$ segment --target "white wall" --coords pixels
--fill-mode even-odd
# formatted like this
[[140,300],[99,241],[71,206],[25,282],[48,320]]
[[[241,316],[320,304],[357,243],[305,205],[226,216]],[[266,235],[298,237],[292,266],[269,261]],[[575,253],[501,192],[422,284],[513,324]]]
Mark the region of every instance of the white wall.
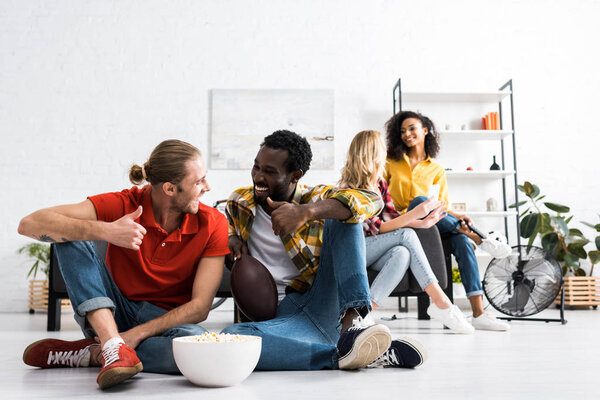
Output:
[[[363,128],[380,129],[391,113],[391,89],[397,78],[402,76],[405,90],[491,91],[511,77],[514,81],[520,179],[534,180],[551,199],[571,205],[577,219],[598,220],[600,188],[597,154],[600,142],[597,118],[600,87],[598,50],[600,3],[596,1],[361,1],[98,1],[0,1],[0,216],[0,311],[26,311],[26,264],[14,251],[29,240],[16,234],[19,218],[41,207],[83,200],[86,195],[128,187],[127,170],[131,162],[143,162],[155,144],[166,138],[181,138],[207,151],[209,125],[208,108],[210,88],[331,88],[335,90],[336,164],[340,166],[350,137]],[[249,173],[236,171],[210,171],[213,190],[206,198],[207,203],[226,196],[232,188],[249,183]],[[335,181],[337,171],[311,172],[306,181]]]

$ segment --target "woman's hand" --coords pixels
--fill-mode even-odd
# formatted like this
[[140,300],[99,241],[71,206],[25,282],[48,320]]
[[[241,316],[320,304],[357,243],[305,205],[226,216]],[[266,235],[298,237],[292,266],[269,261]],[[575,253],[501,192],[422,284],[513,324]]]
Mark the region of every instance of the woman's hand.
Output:
[[445,206],[445,201],[440,201],[433,198],[428,198],[427,200],[420,204],[415,207],[411,212],[414,217],[418,219],[422,219],[427,217],[431,212],[441,208]]
[[[441,205],[429,213],[425,218],[412,221],[409,226],[414,228],[427,229],[431,227],[437,223],[440,219],[444,218],[447,214],[444,210]],[[445,202],[440,202],[443,203]]]

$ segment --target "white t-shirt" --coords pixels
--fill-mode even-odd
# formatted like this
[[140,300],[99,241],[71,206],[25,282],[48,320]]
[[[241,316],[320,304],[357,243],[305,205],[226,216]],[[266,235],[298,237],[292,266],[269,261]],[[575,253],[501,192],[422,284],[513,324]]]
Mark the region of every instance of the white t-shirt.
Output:
[[260,261],[269,271],[272,275],[277,286],[279,302],[285,297],[285,288],[292,280],[300,275],[298,270],[289,257],[280,238],[273,233],[271,218],[258,204],[256,208],[257,211],[248,242],[249,251],[251,255]]

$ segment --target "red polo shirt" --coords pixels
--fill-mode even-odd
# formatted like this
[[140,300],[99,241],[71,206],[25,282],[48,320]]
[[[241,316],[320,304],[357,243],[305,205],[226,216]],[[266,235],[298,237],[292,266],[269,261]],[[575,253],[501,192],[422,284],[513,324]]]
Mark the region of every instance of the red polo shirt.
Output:
[[148,185],[142,188],[135,187],[118,192],[102,194],[89,197],[95,207],[98,220],[109,222],[115,221],[125,215],[133,212],[142,204],[143,210],[142,216],[136,222],[142,225],[147,231],[139,250],[132,250],[109,244],[106,259],[107,266],[116,284],[126,298],[136,301],[146,301],[166,309],[171,309],[190,301],[193,283],[200,258],[225,255],[229,253],[228,244],[228,226],[225,218],[218,210],[200,203],[198,214],[185,214],[180,227],[169,234],[156,223],[153,212],[150,193],[152,187]]

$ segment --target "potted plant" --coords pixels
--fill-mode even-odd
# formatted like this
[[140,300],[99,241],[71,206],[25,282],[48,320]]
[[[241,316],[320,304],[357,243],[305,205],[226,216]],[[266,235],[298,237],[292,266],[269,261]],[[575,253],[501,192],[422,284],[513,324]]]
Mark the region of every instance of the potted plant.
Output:
[[[527,199],[519,202],[519,206],[527,204],[527,209],[520,214],[520,228],[522,237],[528,239],[527,248],[531,247],[536,239],[540,240],[542,248],[555,257],[562,267],[565,293],[565,304],[569,306],[592,306],[596,308],[600,303],[600,278],[592,276],[594,265],[600,261],[600,236],[595,239],[596,250],[587,252],[584,248],[591,241],[585,237],[582,231],[576,228],[570,228],[569,223],[574,219],[572,215],[567,215],[570,211],[569,207],[561,204],[550,202],[541,202],[546,196],[541,194],[538,186],[527,181],[517,188],[526,195]],[[591,266],[589,277],[580,262],[589,259]],[[595,225],[584,223],[600,232],[600,224]],[[514,208],[515,204],[509,206]]]
[[[34,261],[27,274],[27,278],[31,278],[29,282],[29,301],[28,305],[30,313],[34,313],[36,309],[47,310],[48,304],[48,276],[50,265],[50,245],[36,242],[27,244],[18,249],[18,253],[26,255],[30,259]],[[70,306],[69,300],[63,300],[61,304],[63,308]],[[38,273],[42,274],[44,279],[36,279]]]

